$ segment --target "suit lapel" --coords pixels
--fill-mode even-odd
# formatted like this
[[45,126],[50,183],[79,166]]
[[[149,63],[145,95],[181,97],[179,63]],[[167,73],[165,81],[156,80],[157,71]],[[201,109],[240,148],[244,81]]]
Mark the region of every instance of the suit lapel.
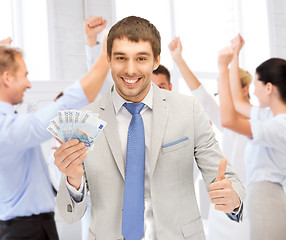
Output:
[[161,90],[154,84],[153,85],[154,90],[153,103],[153,115],[152,124],[151,145],[151,175],[152,177],[155,168],[159,153],[162,144],[163,138],[165,132],[168,115],[169,106],[166,102],[166,99]]
[[121,144],[118,131],[118,126],[116,122],[116,116],[112,100],[111,91],[102,99],[102,102],[100,106],[100,118],[106,121],[108,123],[107,124],[103,131],[107,140],[109,146],[114,158],[118,168],[121,174],[123,179],[125,179],[125,167],[124,160],[122,156],[122,151]]

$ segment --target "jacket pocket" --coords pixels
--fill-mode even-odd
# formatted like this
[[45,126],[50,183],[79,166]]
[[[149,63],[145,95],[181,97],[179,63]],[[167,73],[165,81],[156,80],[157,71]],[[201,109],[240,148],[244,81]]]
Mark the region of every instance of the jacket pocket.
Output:
[[174,151],[184,147],[188,145],[189,139],[188,141],[188,137],[185,137],[180,139],[167,144],[162,145],[162,152],[163,154],[166,153]]
[[201,219],[201,217],[200,217],[195,220],[187,224],[182,225],[181,227],[183,234],[185,238],[189,237],[200,232],[204,237],[203,229],[203,225]]

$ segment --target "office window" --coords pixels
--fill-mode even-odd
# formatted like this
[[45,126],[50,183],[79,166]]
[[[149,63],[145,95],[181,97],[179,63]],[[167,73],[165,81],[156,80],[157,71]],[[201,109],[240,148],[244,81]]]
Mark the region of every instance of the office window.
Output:
[[36,80],[40,81],[45,80],[50,80],[49,44],[48,35],[47,12],[46,0],[6,0],[0,2],[0,39],[2,39],[11,36],[13,40],[12,46],[21,48],[24,52],[24,56],[29,73],[28,77],[32,81]]
[[191,94],[186,85],[178,70],[175,66],[169,53],[168,46],[169,42],[176,36],[180,36],[183,47],[183,56],[188,65],[209,92],[213,93],[217,92],[217,86],[216,81],[218,73],[217,62],[218,52],[230,43],[230,41],[237,33],[241,33],[246,42],[240,56],[240,66],[248,70],[253,74],[256,66],[264,60],[270,57],[269,29],[268,24],[267,6],[266,1],[254,0],[249,5],[249,1],[243,0],[236,0],[232,1],[226,0],[203,0],[199,1],[193,0],[160,0],[154,1],[114,0],[115,6],[116,21],[130,15],[137,15],[148,19],[157,27],[161,34],[162,40],[162,46],[161,63],[166,66],[171,72],[171,77],[173,84],[174,90],[186,94]]
[[[230,39],[234,36],[237,31],[236,8],[236,1],[221,0],[217,1],[207,0],[198,1],[190,0],[168,1],[164,0],[156,1],[149,0],[142,2],[130,0],[115,0],[116,22],[126,16],[135,15],[143,17],[148,19],[157,27],[161,34],[162,42],[162,46],[161,63],[166,66],[172,73],[172,81],[174,86],[174,90],[186,94],[190,93],[184,84],[180,74],[174,64],[169,52],[168,45],[175,36],[180,36],[183,46],[183,56],[191,69],[203,82],[206,78],[215,80],[217,75],[217,54],[220,49],[225,46]],[[205,87],[213,92],[217,92],[216,83],[209,84]]]
[[149,20],[150,22],[154,24],[159,31],[161,35],[161,43],[162,47],[161,52],[161,62],[165,65],[172,65],[172,61],[169,55],[168,49],[168,45],[170,40],[172,36],[171,31],[172,25],[171,21],[170,8],[170,2],[165,0],[155,0],[157,1],[151,0],[140,1],[128,0],[115,0],[116,21],[118,21],[125,17],[132,15],[142,17]]

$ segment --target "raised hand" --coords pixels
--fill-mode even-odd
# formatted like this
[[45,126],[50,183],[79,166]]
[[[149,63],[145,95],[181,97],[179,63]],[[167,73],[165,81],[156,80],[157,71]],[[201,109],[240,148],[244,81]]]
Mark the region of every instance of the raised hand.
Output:
[[231,46],[229,47],[227,47],[223,49],[219,52],[218,61],[218,65],[219,69],[221,72],[229,68],[228,67],[228,66],[231,61],[233,57],[234,51],[233,52],[233,47]]
[[241,35],[239,33],[235,38],[231,40],[231,44],[233,49],[236,54],[240,54],[239,53],[245,42]]
[[225,159],[221,159],[218,170],[218,174],[214,183],[210,184],[209,189],[209,197],[211,198],[211,202],[215,205],[215,209],[227,213],[229,213],[240,206],[240,200],[236,192],[233,190],[231,180],[225,178],[225,173],[227,164],[227,160]]
[[84,23],[84,29],[85,33],[86,43],[91,47],[97,44],[97,38],[98,34],[102,32],[106,27],[107,20],[104,19],[100,16],[93,16],[88,18],[87,18]]
[[170,43],[169,46],[170,53],[172,57],[175,62],[181,58],[182,56],[181,57],[182,51],[182,45],[179,37],[174,38]]
[[0,45],[11,45],[12,42],[12,38],[10,37],[5,38],[7,39],[0,40]]
[[82,166],[82,163],[85,158],[88,154],[86,152],[88,148],[86,147],[84,143],[79,143],[78,139],[73,139],[64,143],[55,151],[54,155],[55,159],[54,164],[58,167],[59,171],[66,175],[69,183],[71,185],[77,189],[79,189],[79,188],[81,184],[81,180],[84,173]]

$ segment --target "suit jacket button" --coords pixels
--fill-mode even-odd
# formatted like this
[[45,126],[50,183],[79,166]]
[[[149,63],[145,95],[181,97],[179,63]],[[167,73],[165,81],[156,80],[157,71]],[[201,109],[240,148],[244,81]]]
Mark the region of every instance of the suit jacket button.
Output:
[[67,212],[72,212],[72,208],[71,204],[68,204],[67,207]]

